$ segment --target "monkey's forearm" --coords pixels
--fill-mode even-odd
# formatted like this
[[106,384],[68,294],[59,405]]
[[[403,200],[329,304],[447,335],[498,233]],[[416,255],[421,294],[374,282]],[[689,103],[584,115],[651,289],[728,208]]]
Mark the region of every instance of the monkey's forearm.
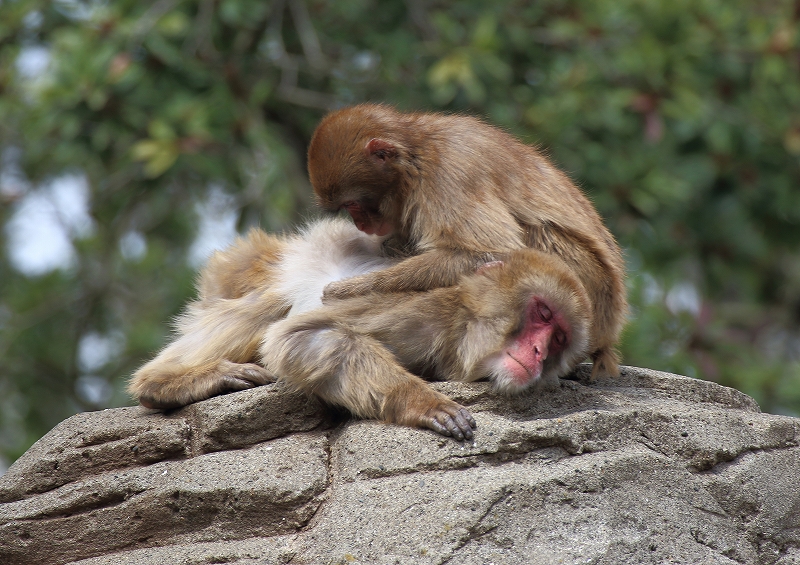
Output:
[[471,438],[475,422],[467,410],[445,396],[431,389],[423,380],[404,369],[390,352],[379,341],[335,324],[331,319],[330,324],[321,323],[317,312],[277,323],[268,330],[261,349],[262,362],[269,371],[277,375],[292,388],[317,396],[326,402],[346,408],[355,415],[366,418],[375,418],[402,425],[426,427],[458,439]]
[[447,249],[449,250],[432,250],[423,254],[406,258],[397,264],[382,270],[332,283],[324,289],[323,301],[332,298],[346,298],[374,292],[388,293],[410,291],[425,291],[435,288],[455,285],[461,275],[473,271],[479,266],[492,259],[488,254]]

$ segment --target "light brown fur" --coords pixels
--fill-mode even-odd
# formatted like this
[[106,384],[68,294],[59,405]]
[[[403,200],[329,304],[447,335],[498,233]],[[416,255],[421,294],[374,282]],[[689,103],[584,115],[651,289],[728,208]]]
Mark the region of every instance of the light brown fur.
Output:
[[[154,358],[135,372],[128,386],[128,392],[146,406],[153,408],[174,408],[226,392],[244,389],[274,381],[276,377],[257,364],[260,360],[258,350],[265,331],[272,323],[285,317],[293,310],[302,310],[320,304],[319,298],[324,282],[392,264],[392,260],[381,256],[379,241],[359,233],[353,226],[342,220],[329,220],[310,225],[303,233],[286,236],[275,236],[253,228],[245,238],[240,238],[230,247],[213,255],[201,272],[198,281],[198,296],[175,321],[176,338]],[[345,275],[336,275],[342,269]]]
[[279,252],[284,244],[282,239],[254,230],[245,238],[240,238],[230,249],[214,254],[198,279],[198,296],[175,321],[176,338],[153,359],[135,372],[128,386],[128,392],[146,406],[153,408],[174,408],[227,392],[249,388],[276,380],[264,368],[252,363],[258,360],[257,351],[266,328],[275,321],[284,318],[291,305],[286,298],[272,291]]
[[[440,379],[467,381],[489,376],[501,391],[515,392],[542,379],[552,381],[571,370],[587,353],[591,308],[584,288],[557,257],[525,249],[508,253],[501,265],[484,267],[479,273],[463,277],[457,285],[428,292],[373,294],[312,307],[292,274],[283,272],[309,268],[308,282],[320,277],[319,294],[327,272],[351,260],[359,270],[364,262],[392,266],[394,260],[377,257],[380,248],[348,222],[333,220],[317,224],[298,236],[275,237],[256,230],[210,260],[199,276],[199,296],[179,319],[176,339],[134,374],[128,391],[146,406],[158,408],[177,407],[213,396],[270,382],[276,376],[289,386],[350,410],[354,414],[400,424],[428,427],[459,438],[470,437],[474,421],[464,408],[431,388],[413,372]],[[568,349],[545,360],[541,376],[523,385],[508,384],[499,357],[525,324],[524,311],[532,296],[542,296],[563,316],[571,337]],[[323,261],[312,268],[309,256],[321,255]]]
[[[591,307],[584,289],[558,258],[528,248],[507,253],[501,265],[461,278],[458,284],[425,292],[377,293],[331,302],[320,308],[273,324],[268,330],[261,349],[262,363],[291,387],[319,397],[363,417],[430,428],[459,437],[459,431],[469,438],[468,429],[458,422],[458,416],[469,416],[463,408],[426,386],[413,372],[451,381],[472,381],[489,376],[500,391],[514,393],[542,381],[557,382],[557,377],[568,373],[588,352]],[[546,359],[542,374],[521,385],[512,384],[505,375],[501,358],[525,326],[524,313],[532,297],[543,297],[563,316],[570,330],[570,346],[563,352]]]
[[416,255],[389,269],[333,284],[325,290],[326,298],[352,297],[374,291],[384,292],[423,290],[455,284],[459,276],[492,256],[526,246],[559,256],[578,277],[591,298],[594,322],[591,339],[594,374],[618,375],[618,355],[615,349],[628,312],[624,280],[624,264],[619,247],[584,194],[537,150],[474,117],[423,113],[404,114],[384,105],[363,104],[331,113],[319,125],[309,146],[309,175],[321,205],[331,211],[342,209],[349,202],[357,202],[374,225],[391,225],[399,238],[408,242]]

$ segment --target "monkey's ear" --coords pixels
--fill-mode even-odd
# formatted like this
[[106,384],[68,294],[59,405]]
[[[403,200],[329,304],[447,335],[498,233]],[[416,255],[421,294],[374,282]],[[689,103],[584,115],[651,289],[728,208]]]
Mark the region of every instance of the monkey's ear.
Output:
[[491,270],[495,269],[504,265],[504,262],[500,260],[493,260],[495,261],[490,261],[483,264],[479,266],[476,270],[476,274],[487,274]]
[[384,162],[391,158],[395,157],[397,154],[397,150],[395,146],[389,142],[377,138],[373,138],[365,145],[365,152],[370,156],[376,159]]

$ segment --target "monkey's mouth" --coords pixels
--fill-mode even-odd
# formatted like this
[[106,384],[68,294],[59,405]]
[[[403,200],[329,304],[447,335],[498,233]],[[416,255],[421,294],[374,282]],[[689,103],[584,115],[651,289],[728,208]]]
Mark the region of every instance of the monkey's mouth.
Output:
[[348,212],[357,228],[359,230],[369,235],[377,235],[382,237],[388,235],[394,231],[393,225],[382,217],[379,213],[368,210],[362,207],[358,202],[348,201],[343,204],[341,208]]
[[528,383],[536,380],[541,374],[541,370],[535,372],[533,371],[521,361],[509,352],[507,351],[506,353],[510,359],[511,359],[520,366],[524,370],[527,375],[528,379],[520,379],[517,371],[513,371],[515,377],[520,381],[520,385],[524,385]]

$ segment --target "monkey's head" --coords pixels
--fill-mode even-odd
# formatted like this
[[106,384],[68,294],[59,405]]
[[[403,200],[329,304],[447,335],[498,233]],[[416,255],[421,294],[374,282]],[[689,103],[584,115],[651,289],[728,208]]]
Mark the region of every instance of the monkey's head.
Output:
[[386,235],[402,229],[402,214],[407,185],[403,175],[408,168],[408,153],[401,122],[404,116],[388,106],[364,104],[332,112],[322,120],[312,137],[308,152],[308,172],[319,204],[323,209],[335,213],[343,209],[349,213],[358,229],[369,234]]
[[483,376],[488,375],[497,390],[508,393],[519,392],[542,380],[565,375],[587,356],[589,345],[589,329],[591,321],[591,302],[583,286],[559,258],[530,249],[521,249],[508,253],[502,261],[480,268],[477,273],[463,279],[462,286],[466,291],[465,301],[474,314],[476,322],[471,330],[473,343],[464,342],[482,356],[474,366]]

